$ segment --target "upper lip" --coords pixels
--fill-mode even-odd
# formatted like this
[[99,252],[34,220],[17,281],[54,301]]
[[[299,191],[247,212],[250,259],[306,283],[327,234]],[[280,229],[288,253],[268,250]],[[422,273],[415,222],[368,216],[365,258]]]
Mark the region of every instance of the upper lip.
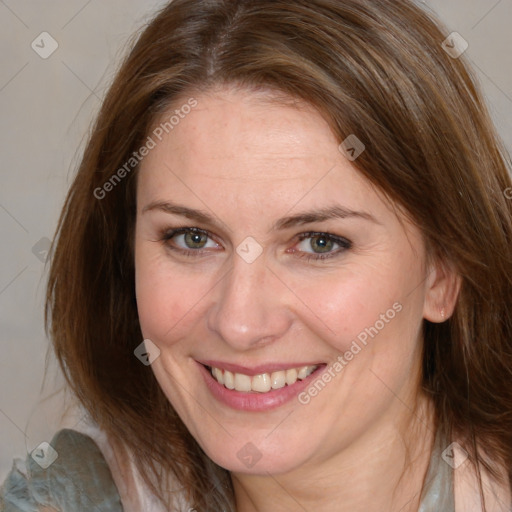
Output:
[[212,360],[197,360],[197,362],[205,366],[214,367],[236,373],[244,374],[250,376],[290,369],[308,366],[319,366],[326,363],[312,362],[276,363],[271,363],[261,364],[249,367],[232,363]]

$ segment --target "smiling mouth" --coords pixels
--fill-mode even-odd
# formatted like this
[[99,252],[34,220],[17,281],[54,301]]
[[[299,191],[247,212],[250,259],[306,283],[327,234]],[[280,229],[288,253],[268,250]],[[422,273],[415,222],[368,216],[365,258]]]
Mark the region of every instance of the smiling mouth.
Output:
[[294,384],[299,380],[304,380],[322,365],[307,366],[259,374],[251,376],[240,373],[236,373],[205,365],[205,366],[216,381],[227,389],[242,392],[268,393],[268,392],[290,386]]

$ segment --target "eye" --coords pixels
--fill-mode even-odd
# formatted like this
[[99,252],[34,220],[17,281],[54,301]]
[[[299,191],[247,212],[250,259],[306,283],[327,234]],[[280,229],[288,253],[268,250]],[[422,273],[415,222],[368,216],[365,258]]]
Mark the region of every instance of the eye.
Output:
[[[207,231],[194,227],[183,227],[173,229],[163,232],[160,238],[168,249],[182,254],[186,256],[201,256],[208,252],[212,249],[217,250],[222,248],[219,244],[215,242],[211,234]],[[290,251],[299,257],[309,260],[320,260],[334,257],[352,247],[352,243],[348,240],[342,237],[327,233],[319,232],[309,232],[298,235],[299,241]]]
[[296,246],[297,250],[292,251],[295,252],[302,252],[297,256],[309,259],[324,259],[333,257],[351,248],[352,245],[350,241],[342,237],[326,233],[316,232],[312,233],[310,232],[299,235],[300,242]]
[[203,249],[216,249],[220,246],[211,239],[210,234],[206,231],[200,229],[198,228],[191,227],[187,228],[180,228],[174,229],[163,234],[162,239],[170,249],[182,252],[188,255],[193,255],[191,254],[197,255],[201,253]]

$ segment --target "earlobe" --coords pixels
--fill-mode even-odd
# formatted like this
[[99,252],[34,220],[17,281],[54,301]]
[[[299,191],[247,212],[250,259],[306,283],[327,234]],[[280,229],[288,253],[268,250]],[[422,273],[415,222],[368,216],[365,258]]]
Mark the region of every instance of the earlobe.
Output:
[[445,262],[437,261],[430,270],[426,280],[426,284],[424,310],[424,318],[435,323],[442,323],[451,317],[455,308],[460,290],[462,280],[460,276],[451,265]]

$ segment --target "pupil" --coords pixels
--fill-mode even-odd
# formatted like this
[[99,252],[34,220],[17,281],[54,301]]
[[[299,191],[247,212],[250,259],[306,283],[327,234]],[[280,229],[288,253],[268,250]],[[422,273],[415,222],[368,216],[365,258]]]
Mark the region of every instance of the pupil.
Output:
[[203,235],[199,233],[193,233],[190,232],[185,235],[185,238],[186,244],[195,248],[199,247],[203,247],[205,245],[206,241],[202,239]]
[[317,237],[312,239],[312,248],[315,249],[314,245],[313,247],[314,240],[316,244],[318,249],[321,249],[317,252],[328,252],[332,247],[332,241],[329,239],[325,237]]

